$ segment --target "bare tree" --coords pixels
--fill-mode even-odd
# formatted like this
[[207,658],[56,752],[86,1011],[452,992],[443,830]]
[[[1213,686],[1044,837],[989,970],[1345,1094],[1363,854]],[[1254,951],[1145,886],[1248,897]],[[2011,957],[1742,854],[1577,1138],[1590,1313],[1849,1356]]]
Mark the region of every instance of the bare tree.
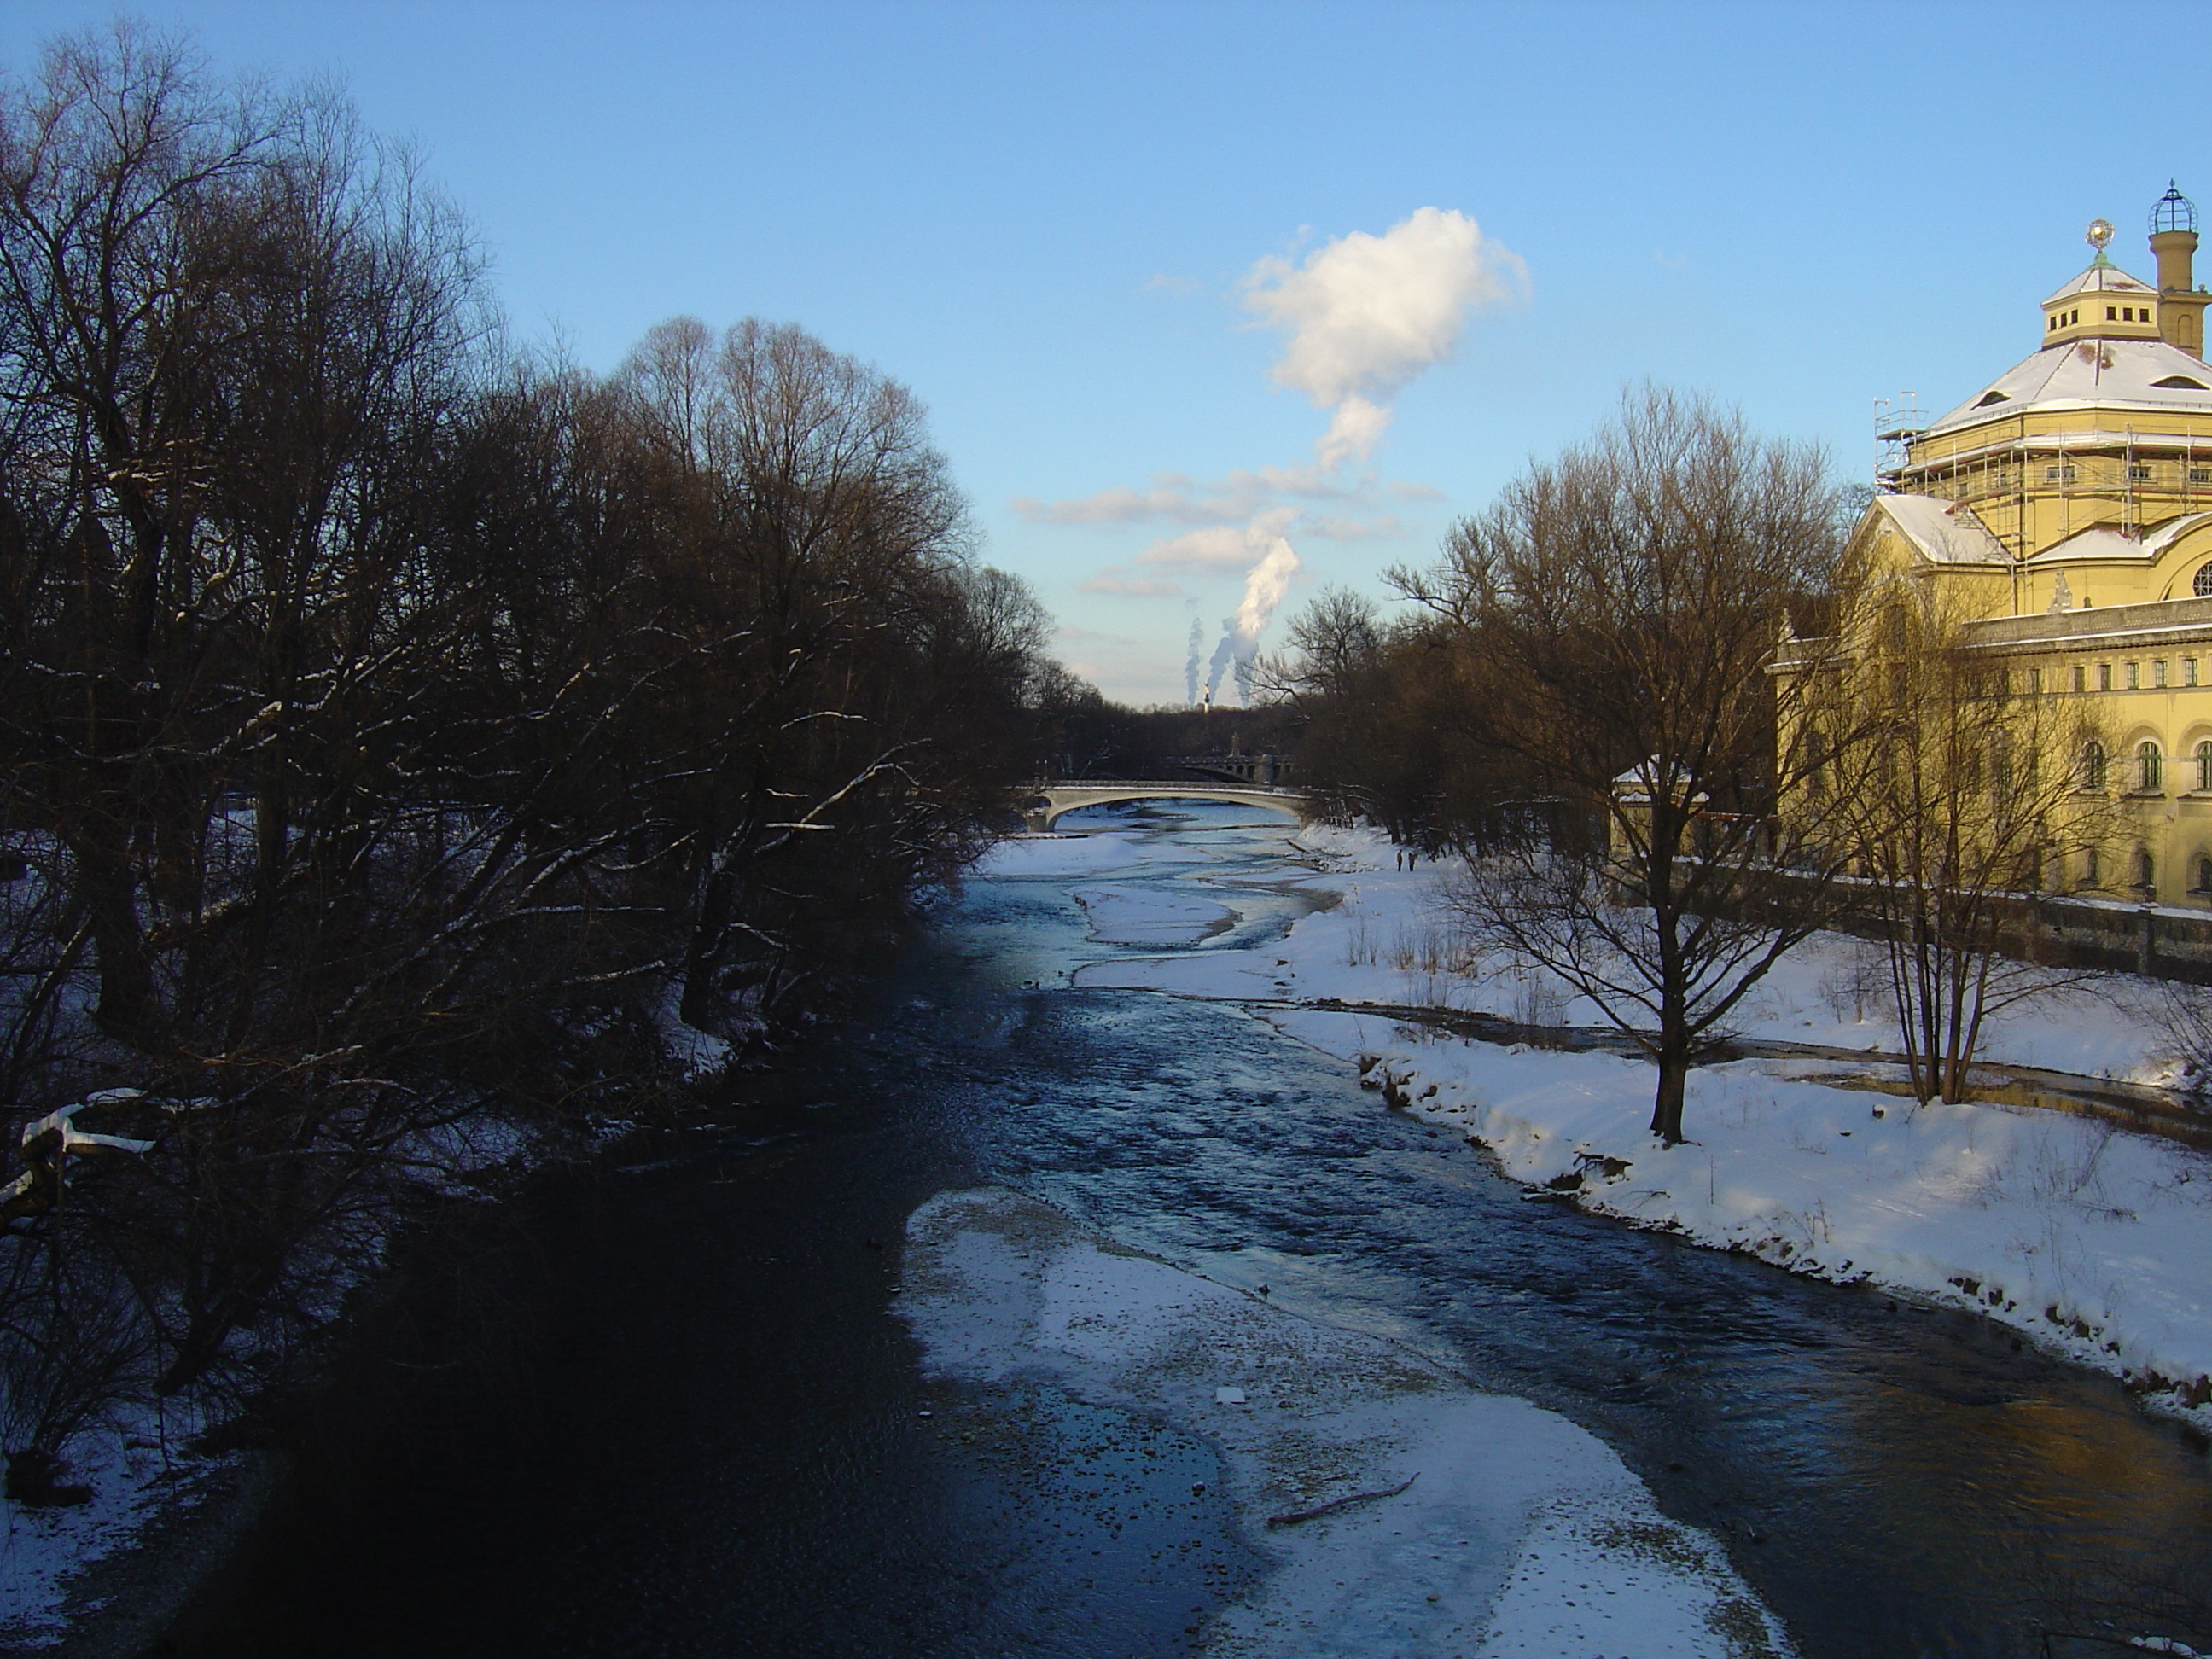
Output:
[[1857,905],[1880,924],[1901,1040],[1916,1097],[1962,1102],[1989,1016],[2057,991],[2077,977],[2003,953],[2000,935],[2021,927],[2024,902],[2063,872],[2069,854],[2103,843],[2116,825],[2116,805],[2101,758],[2110,741],[2087,700],[2069,697],[1972,641],[1970,633],[1925,586],[1893,576],[1863,589],[1852,615],[1841,619],[1840,647],[1786,647],[1784,665],[1794,674],[1800,649],[1815,659],[1803,718],[1853,726],[1870,738],[1806,778],[1792,813],[1820,822],[1853,860]]
[[0,1436],[66,1434],[86,1416],[66,1398],[124,1387],[222,1401],[312,1358],[319,1332],[400,1221],[451,1190],[481,1123],[559,1139],[595,1105],[635,1111],[682,1097],[665,1030],[672,987],[695,1024],[762,1042],[834,1009],[930,884],[956,878],[1027,766],[1043,615],[1019,581],[974,563],[961,502],[910,392],[793,328],[670,325],[612,380],[508,355],[482,292],[480,255],[459,216],[337,99],[213,76],[179,43],[130,24],[56,43],[33,76],[0,82],[0,1145],[69,1102],[113,1117],[113,1154],[63,1164],[70,1137],[48,1122],[0,1207]]
[[1760,439],[1702,399],[1649,389],[1627,397],[1614,423],[1553,463],[1534,465],[1486,513],[1457,526],[1436,569],[1394,573],[1402,590],[1449,621],[1514,690],[1514,714],[1499,733],[1522,757],[1550,811],[1531,809],[1529,834],[1473,860],[1458,903],[1478,934],[1554,973],[1644,1048],[1658,1068],[1651,1128],[1670,1145],[1682,1139],[1684,1081],[1751,990],[1784,953],[1824,922],[1840,854],[1778,809],[1853,732],[1784,716],[1768,663],[1793,607],[1819,605],[1832,596],[1842,544],[1840,497],[1817,450]]

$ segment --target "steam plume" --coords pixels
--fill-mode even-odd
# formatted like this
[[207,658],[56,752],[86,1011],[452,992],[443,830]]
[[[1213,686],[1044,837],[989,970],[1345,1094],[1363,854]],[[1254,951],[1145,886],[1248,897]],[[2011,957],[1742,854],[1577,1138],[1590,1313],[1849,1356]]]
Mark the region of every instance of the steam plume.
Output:
[[1211,659],[1205,701],[1211,706],[1224,675],[1233,668],[1240,703],[1249,707],[1260,638],[1287,592],[1291,580],[1302,567],[1291,543],[1270,525],[1257,521],[1247,530],[1248,538],[1264,545],[1264,550],[1247,574],[1243,595],[1234,616],[1223,621],[1224,631]]

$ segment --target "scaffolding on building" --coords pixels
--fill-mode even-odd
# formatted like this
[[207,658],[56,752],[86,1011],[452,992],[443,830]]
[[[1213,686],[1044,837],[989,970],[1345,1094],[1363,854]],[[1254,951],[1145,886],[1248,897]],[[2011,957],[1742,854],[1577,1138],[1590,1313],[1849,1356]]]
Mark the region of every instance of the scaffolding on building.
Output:
[[1875,483],[1884,489],[1896,489],[1898,475],[1908,459],[1911,443],[1925,431],[1929,422],[1915,390],[1899,392],[1896,398],[1879,398],[1874,400],[1874,422],[1875,432]]

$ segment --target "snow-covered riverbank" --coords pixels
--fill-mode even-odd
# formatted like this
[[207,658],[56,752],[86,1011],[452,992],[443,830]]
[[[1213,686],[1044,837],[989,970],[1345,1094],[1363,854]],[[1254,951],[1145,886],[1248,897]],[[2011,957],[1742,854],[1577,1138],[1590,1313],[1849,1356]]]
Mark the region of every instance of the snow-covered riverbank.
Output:
[[[1639,1060],[1467,1041],[1389,1018],[1391,1006],[1460,1008],[1540,1024],[1599,1024],[1596,1011],[1504,959],[1468,961],[1442,900],[1443,870],[1393,871],[1389,843],[1363,834],[1316,830],[1301,838],[1322,868],[1296,878],[1340,898],[1264,950],[1203,949],[1157,959],[1121,958],[1085,969],[1077,982],[1273,1003],[1262,1015],[1288,1033],[1358,1065],[1409,1110],[1478,1142],[1510,1177],[1586,1207],[1834,1280],[1866,1281],[1935,1303],[1972,1307],[2045,1346],[2125,1377],[2166,1407],[2212,1419],[2212,1159],[2195,1150],[2081,1117],[1996,1104],[1924,1107],[1865,1087],[1896,1073],[1877,1062],[1748,1060],[1702,1068],[1692,1077],[1686,1118],[1691,1143],[1667,1149],[1648,1133],[1652,1070]],[[2018,1010],[1994,1022],[1986,1058],[2087,1075],[2162,1084],[2175,1074],[2151,988],[2118,976],[2071,1001]],[[1742,1035],[1867,1051],[1894,1048],[1893,1029],[1856,968],[1862,945],[1837,938],[1814,941],[1773,975],[1740,1026]],[[1373,1012],[1298,1007],[1321,1000],[1372,1007]]]

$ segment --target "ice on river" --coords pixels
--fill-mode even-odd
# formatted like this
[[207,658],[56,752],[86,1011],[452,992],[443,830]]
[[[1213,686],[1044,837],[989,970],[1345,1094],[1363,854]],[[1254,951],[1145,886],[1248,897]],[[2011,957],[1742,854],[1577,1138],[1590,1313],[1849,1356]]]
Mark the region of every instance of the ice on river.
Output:
[[1009,837],[996,842],[975,861],[973,873],[983,878],[1073,876],[1118,868],[1140,861],[1140,854],[1129,836],[1115,833],[1083,835],[1046,835]]
[[1226,906],[1206,899],[1133,887],[1102,886],[1073,888],[1072,894],[1089,919],[1091,938],[1099,942],[1151,946],[1170,946],[1193,944],[1231,927],[1237,914]]
[[[935,1373],[982,1385],[1042,1381],[1092,1405],[1158,1418],[1218,1447],[1247,1536],[1274,1565],[1256,1589],[1210,1621],[1201,1651],[1218,1659],[1291,1659],[1302,1656],[1604,1654],[1630,1659],[1788,1654],[1787,1638],[1708,1534],[1667,1518],[1612,1450],[1567,1419],[1515,1398],[1483,1394],[1383,1340],[1316,1323],[1121,1245],[1033,1199],[998,1188],[940,1194],[909,1219],[902,1305]],[[1401,1485],[1410,1488],[1293,1525],[1269,1526],[1269,1517]]]

